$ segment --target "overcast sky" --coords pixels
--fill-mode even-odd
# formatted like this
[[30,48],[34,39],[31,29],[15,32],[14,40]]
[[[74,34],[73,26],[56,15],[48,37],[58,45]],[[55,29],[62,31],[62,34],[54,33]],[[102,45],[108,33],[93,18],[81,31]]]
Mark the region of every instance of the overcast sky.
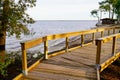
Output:
[[27,12],[28,12],[33,19],[38,20],[91,20],[95,19],[93,20],[98,19],[93,17],[92,17],[90,13],[92,11],[90,10],[97,9],[99,5],[98,6],[98,2],[103,1],[101,0],[37,0],[37,4],[36,7],[33,8],[28,10]]

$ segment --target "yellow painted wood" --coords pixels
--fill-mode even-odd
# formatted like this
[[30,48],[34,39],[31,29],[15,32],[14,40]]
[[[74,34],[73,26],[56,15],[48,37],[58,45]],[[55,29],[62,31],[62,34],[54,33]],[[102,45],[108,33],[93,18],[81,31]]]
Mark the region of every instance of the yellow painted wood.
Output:
[[110,34],[110,30],[108,30],[108,37]]
[[12,79],[14,80],[18,80],[25,75],[21,74],[23,73],[20,74],[14,78]]
[[82,34],[81,37],[81,44],[83,47],[84,41],[84,34]]
[[101,32],[101,37],[103,37],[104,36],[104,32],[102,30]]
[[[40,44],[40,43],[44,42],[44,47],[45,59],[48,59],[49,55],[48,57],[48,40],[52,40],[62,38],[66,38],[66,42],[68,41],[66,37],[76,36],[81,35],[81,41],[83,45],[84,43],[84,36],[85,34],[89,34],[93,33],[93,35],[92,39],[94,40],[95,36],[94,36],[96,32],[101,32],[101,37],[103,37],[104,33],[102,33],[106,30],[110,31],[108,30],[113,30],[113,33],[115,33],[115,29],[120,29],[120,27],[112,27],[108,28],[101,28],[90,30],[89,30],[74,32],[65,33],[61,34],[49,35],[42,38],[37,39],[21,43],[22,51],[22,63],[23,67],[22,65],[23,71],[23,72],[27,71],[26,72],[30,69],[30,70],[35,66],[31,66],[33,67],[27,69],[27,60],[26,49],[33,47]],[[101,56],[100,57],[101,49],[101,44],[104,43],[108,42],[112,40],[113,40],[113,44],[114,44],[116,43],[114,39],[112,38],[116,36],[116,38],[120,38],[120,34],[116,34],[108,37],[100,38],[99,40],[95,40],[97,41],[97,46],[98,44],[97,49],[96,60],[96,64],[100,64],[100,58]],[[114,50],[115,46],[114,48],[115,44],[113,47],[113,52],[115,52],[115,48]],[[68,44],[66,44],[67,46],[65,47],[68,47]],[[74,49],[76,48],[73,48],[70,50]],[[52,56],[56,56],[54,55],[52,54]],[[116,58],[117,57],[113,58],[116,59]],[[80,46],[76,47],[77,48]],[[62,51],[61,52],[62,54]]]
[[100,40],[96,40],[97,44],[97,48],[96,57],[96,63],[97,65],[100,64],[100,59],[101,51],[102,41]]
[[44,39],[43,38],[40,38],[32,40],[25,42],[21,42],[24,43],[26,49],[28,49],[32,47],[36,46],[42,43],[43,41],[44,43]]
[[120,57],[120,52],[116,54],[107,60],[103,63],[101,64],[101,68],[100,72],[101,72],[110,65],[117,59]]
[[44,41],[44,58],[47,59],[48,59],[48,41]]
[[113,37],[113,41],[112,48],[112,54],[114,55],[116,51],[116,37],[117,36]]
[[22,51],[22,72],[25,74],[23,75],[27,75],[27,59],[26,48],[24,43],[21,43]]
[[113,34],[115,34],[115,27],[113,30]]
[[93,44],[95,41],[95,33],[93,33],[92,36]]
[[68,52],[69,46],[69,39],[70,38],[66,37],[66,52]]

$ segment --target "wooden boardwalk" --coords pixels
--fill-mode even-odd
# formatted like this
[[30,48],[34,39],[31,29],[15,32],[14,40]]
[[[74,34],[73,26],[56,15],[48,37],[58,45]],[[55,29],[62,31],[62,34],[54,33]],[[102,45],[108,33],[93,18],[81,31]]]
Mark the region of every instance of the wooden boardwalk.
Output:
[[[96,48],[97,48],[95,44],[90,44],[92,45],[82,47],[74,50],[72,51],[66,52],[65,54],[61,54],[57,56],[50,58],[47,60],[42,61],[42,62],[33,69],[30,71],[29,71],[27,76],[24,76],[19,79],[20,80],[96,80],[97,78],[95,65],[96,57]],[[102,63],[111,56],[111,52],[112,50],[111,46],[112,42],[107,42],[109,43],[105,43],[102,47],[101,59],[100,63]],[[120,49],[120,45],[118,45],[116,49],[118,49],[115,51],[119,51],[117,50]],[[117,42],[117,44],[120,44],[120,42]]]
[[[71,32],[67,33],[50,35],[40,38],[37,39],[24,42],[21,43],[22,55],[22,69],[23,75],[22,73],[13,79],[16,80],[100,80],[100,73],[106,68],[110,65],[117,59],[120,57],[120,27],[110,27],[108,28],[101,28],[89,30],[75,32]],[[35,62],[32,66],[28,67],[27,58],[27,49],[34,47],[41,44],[42,43],[44,43],[44,60]],[[49,46],[48,41],[58,39],[62,39],[64,38],[65,40],[65,46],[64,50],[61,50],[52,54],[49,54]],[[79,41],[81,42],[75,42],[79,44],[77,47],[70,48],[71,46],[69,45],[73,42],[70,42],[69,38],[74,36],[79,36],[81,40]],[[91,38],[86,40],[85,36],[89,34],[90,36],[91,34]],[[95,42],[97,44],[92,44]],[[60,54],[60,53],[64,53],[65,54]],[[86,43],[87,41],[87,45]]]

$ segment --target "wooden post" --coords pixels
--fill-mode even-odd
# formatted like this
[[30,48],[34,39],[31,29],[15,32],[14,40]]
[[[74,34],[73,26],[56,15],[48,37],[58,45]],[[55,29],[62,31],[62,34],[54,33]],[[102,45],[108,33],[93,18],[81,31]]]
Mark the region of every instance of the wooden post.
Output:
[[81,46],[83,46],[84,42],[84,34],[82,34],[81,37]]
[[95,33],[93,33],[92,36],[93,44],[95,41]]
[[113,41],[112,48],[112,55],[115,55],[116,49],[116,37],[117,36],[113,37]]
[[97,80],[100,80],[100,70],[99,66],[96,68],[97,72]]
[[48,59],[48,41],[46,41],[48,40],[44,41],[44,59]]
[[103,37],[104,36],[104,32],[102,30],[101,32],[101,37]]
[[21,43],[22,51],[22,71],[24,75],[28,75],[27,66],[27,59],[26,50],[25,43]]
[[108,30],[108,37],[110,34],[110,30]]
[[96,40],[97,49],[96,60],[96,66],[97,76],[97,80],[100,80],[100,57],[101,51],[102,41],[100,40]]
[[96,60],[96,65],[99,65],[100,63],[100,57],[101,51],[102,41],[100,40],[96,40],[97,49]]
[[66,52],[68,52],[69,44],[69,39],[70,38],[66,37]]
[[113,30],[113,34],[115,34],[115,27]]

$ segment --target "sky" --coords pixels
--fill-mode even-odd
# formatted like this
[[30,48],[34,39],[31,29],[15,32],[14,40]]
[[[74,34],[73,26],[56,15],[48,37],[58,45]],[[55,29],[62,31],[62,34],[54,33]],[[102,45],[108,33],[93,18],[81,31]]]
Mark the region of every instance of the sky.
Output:
[[90,10],[97,9],[98,9],[99,5],[98,2],[103,1],[101,0],[37,0],[36,7],[30,9],[29,8],[27,12],[33,19],[38,20],[97,20],[97,18],[91,16],[90,12],[92,11]]

